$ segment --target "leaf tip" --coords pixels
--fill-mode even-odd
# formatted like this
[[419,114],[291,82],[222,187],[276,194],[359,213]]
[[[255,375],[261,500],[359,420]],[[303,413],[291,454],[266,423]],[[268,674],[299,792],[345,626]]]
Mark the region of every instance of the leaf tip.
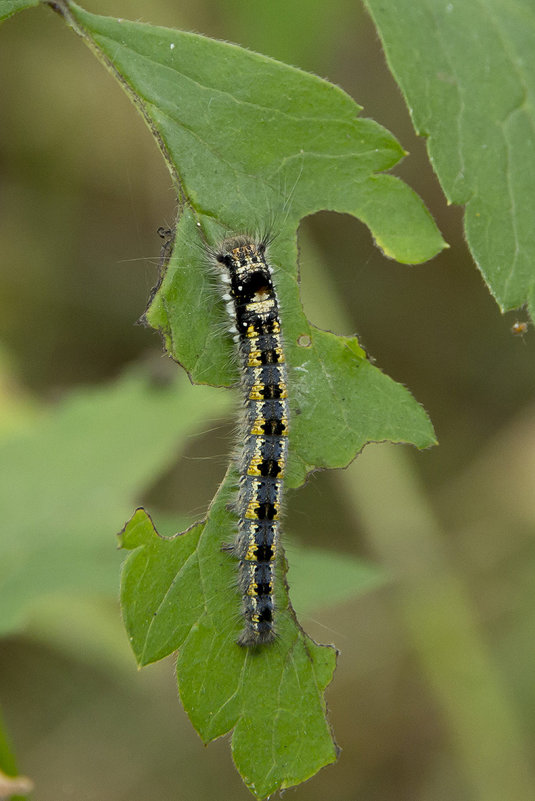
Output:
[[150,533],[157,533],[150,515],[142,507],[138,507],[132,516],[125,524],[122,530],[117,534],[118,544],[118,549],[132,550],[138,547],[144,543],[146,539],[147,527]]

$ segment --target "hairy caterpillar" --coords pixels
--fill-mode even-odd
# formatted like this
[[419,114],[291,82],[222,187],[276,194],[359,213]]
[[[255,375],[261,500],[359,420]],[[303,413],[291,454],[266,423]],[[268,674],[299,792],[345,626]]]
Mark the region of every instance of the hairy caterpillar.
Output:
[[221,278],[225,285],[224,299],[233,321],[232,330],[237,347],[242,376],[242,385],[245,410],[238,462],[240,479],[236,508],[238,515],[237,539],[228,548],[239,560],[238,583],[242,597],[243,630],[237,643],[249,647],[273,641],[275,637],[274,604],[275,565],[279,548],[279,522],[288,439],[288,410],[286,370],[277,297],[272,280],[272,270],[266,259],[267,242],[244,235],[224,240],[214,254],[216,262],[224,268]]

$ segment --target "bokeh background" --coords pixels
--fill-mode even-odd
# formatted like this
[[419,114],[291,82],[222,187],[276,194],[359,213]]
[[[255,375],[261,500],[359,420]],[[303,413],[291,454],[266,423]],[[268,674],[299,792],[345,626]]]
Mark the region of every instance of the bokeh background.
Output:
[[[411,154],[394,170],[423,197],[451,248],[426,265],[407,267],[384,258],[359,220],[326,212],[305,220],[300,229],[302,296],[312,322],[341,334],[356,333],[379,367],[410,389],[431,415],[441,445],[428,451],[370,445],[347,471],[319,474],[288,500],[287,537],[351,554],[376,565],[385,578],[375,590],[304,621],[307,631],[321,642],[335,642],[341,652],[337,673],[328,693],[331,724],[343,749],[339,762],[289,794],[299,801],[334,798],[344,801],[518,801],[535,798],[535,593],[535,469],[535,333],[515,338],[509,329],[522,312],[502,317],[485,287],[462,238],[462,209],[448,207],[385,63],[376,32],[361,5],[347,0],[268,0],[151,0],[91,0],[87,10],[195,31],[234,42],[314,72],[342,86],[370,116],[391,130]],[[41,7],[15,16],[0,28],[1,116],[0,143],[0,387],[3,436],[27,414],[46,414],[74,390],[114,381],[134,362],[146,371],[173,375],[178,368],[162,357],[159,335],[136,325],[156,278],[160,242],[155,230],[174,220],[175,202],[168,172],[147,128],[117,84],[57,15]],[[38,801],[150,799],[192,801],[251,798],[231,764],[227,737],[204,748],[178,702],[172,659],[138,672],[121,627],[116,600],[106,597],[87,605],[87,620],[73,635],[60,609],[54,627],[32,625],[0,646],[0,701],[21,772],[33,777]],[[189,442],[185,453],[146,486],[137,501],[170,517],[199,513],[211,499],[232,444],[232,422],[223,420]],[[3,530],[1,538],[17,538],[17,530]]]

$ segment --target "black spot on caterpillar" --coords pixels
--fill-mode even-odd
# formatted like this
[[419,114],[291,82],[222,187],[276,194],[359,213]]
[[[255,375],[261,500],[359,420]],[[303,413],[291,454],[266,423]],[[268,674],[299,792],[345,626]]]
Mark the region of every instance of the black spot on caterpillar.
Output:
[[275,605],[274,596],[275,570],[279,549],[279,519],[287,454],[288,426],[287,378],[277,296],[272,279],[272,270],[266,259],[266,240],[258,241],[245,235],[226,239],[214,253],[215,260],[225,269],[221,276],[225,288],[224,299],[233,321],[232,330],[237,347],[242,376],[242,385],[245,410],[238,462],[240,478],[236,508],[238,515],[237,535],[234,543],[228,548],[239,561],[238,583],[242,598],[243,630],[238,640],[239,645],[251,647],[275,640]]

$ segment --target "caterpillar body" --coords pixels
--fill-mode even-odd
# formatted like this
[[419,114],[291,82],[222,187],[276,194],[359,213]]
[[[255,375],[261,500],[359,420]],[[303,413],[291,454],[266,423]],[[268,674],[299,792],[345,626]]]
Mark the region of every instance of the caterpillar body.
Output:
[[241,369],[244,404],[245,409],[238,461],[240,477],[236,508],[238,520],[236,541],[229,548],[239,561],[238,584],[242,597],[243,630],[238,640],[239,645],[251,647],[274,641],[276,635],[274,590],[275,572],[279,548],[279,523],[288,440],[288,410],[286,370],[277,297],[272,279],[272,269],[266,261],[266,240],[258,241],[246,235],[225,239],[215,254],[215,259],[224,269],[221,277],[227,288],[223,296],[233,320],[233,330]]

